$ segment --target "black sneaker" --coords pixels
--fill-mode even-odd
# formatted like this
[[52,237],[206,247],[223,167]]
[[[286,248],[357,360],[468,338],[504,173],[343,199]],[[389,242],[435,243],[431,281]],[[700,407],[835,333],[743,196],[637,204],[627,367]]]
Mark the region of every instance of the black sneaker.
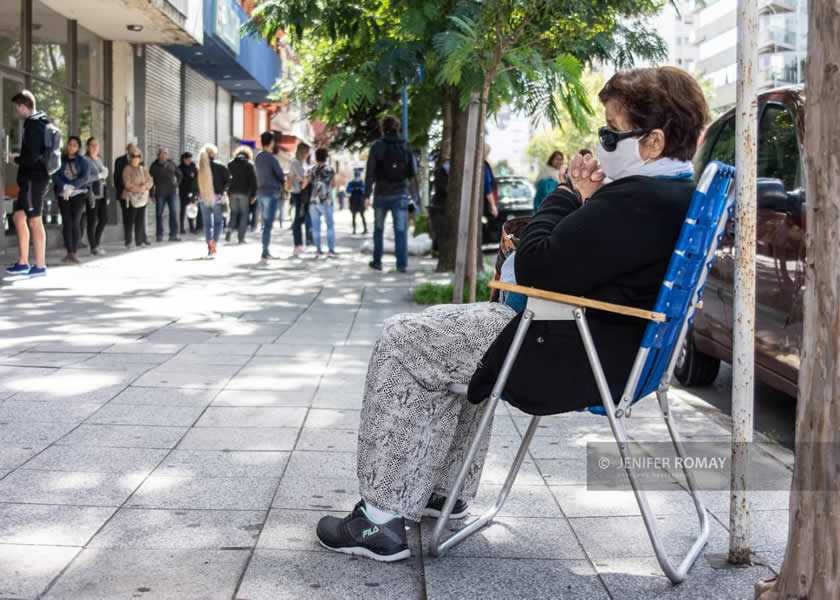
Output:
[[408,558],[410,554],[407,543],[404,518],[396,517],[383,524],[374,523],[367,517],[364,501],[360,501],[349,515],[343,518],[328,516],[323,517],[318,523],[316,533],[321,545],[328,549],[348,554],[361,556],[383,562],[392,562]]
[[[423,516],[427,516],[435,518],[439,518],[448,497],[433,492],[423,512]],[[450,519],[458,520],[466,517],[468,513],[468,505],[464,501],[459,499],[455,504]]]
[[375,270],[382,271],[383,268],[381,263],[376,263],[372,261],[368,263],[370,268]]

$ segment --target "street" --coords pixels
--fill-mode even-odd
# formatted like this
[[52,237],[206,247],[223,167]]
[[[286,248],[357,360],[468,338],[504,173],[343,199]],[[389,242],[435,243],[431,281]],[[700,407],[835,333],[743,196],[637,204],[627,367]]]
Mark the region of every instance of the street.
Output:
[[[369,256],[356,252],[363,239],[349,235],[349,214],[337,212],[338,260],[292,259],[289,231],[276,232],[272,254],[280,259],[259,270],[257,233],[245,245],[221,244],[217,260],[204,260],[205,244],[196,238],[128,252],[110,246],[108,255],[77,267],[52,267],[45,278],[2,283],[0,333],[0,598],[237,598],[243,600],[291,598],[751,598],[754,582],[771,577],[782,561],[788,518],[787,491],[755,492],[753,500],[753,551],[765,565],[718,570],[714,556],[727,553],[728,492],[702,492],[713,518],[710,543],[684,583],[673,587],[658,567],[631,492],[586,490],[586,441],[611,439],[606,419],[582,412],[544,418],[509,500],[494,524],[438,560],[424,553],[434,522],[409,523],[410,560],[388,565],[331,553],[318,546],[313,527],[322,514],[345,515],[358,500],[355,460],[356,437],[367,363],[383,320],[396,313],[421,310],[409,295],[417,282],[439,279],[432,260],[410,257],[408,276],[393,271],[393,257],[386,257],[383,273],[368,269]],[[470,513],[492,504],[530,417],[503,405],[498,410],[480,491]],[[716,410],[729,379],[725,369],[713,388],[673,392],[676,418],[687,439],[727,438],[726,416]],[[669,549],[676,555],[686,551],[698,526],[687,494],[678,488],[649,494]],[[661,419],[654,418],[655,400],[647,398],[636,406],[627,429],[635,439],[665,439]],[[784,475],[791,455],[783,448],[774,445],[769,467]]]

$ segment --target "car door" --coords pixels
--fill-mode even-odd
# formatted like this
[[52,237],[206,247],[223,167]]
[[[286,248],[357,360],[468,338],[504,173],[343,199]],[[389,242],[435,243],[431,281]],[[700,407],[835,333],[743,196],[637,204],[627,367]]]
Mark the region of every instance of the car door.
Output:
[[[734,278],[734,234],[730,221],[720,243],[712,269],[708,275],[703,294],[703,309],[695,315],[694,326],[695,342],[703,352],[722,358],[727,361],[731,361],[732,335],[732,293]],[[733,166],[735,161],[735,118],[733,112],[717,122],[707,131],[696,158],[695,166],[698,178],[709,161],[717,160]]]
[[805,247],[803,214],[805,187],[797,131],[792,113],[784,104],[769,101],[762,109],[758,132],[757,174],[759,179],[756,260],[756,359],[758,366],[795,384],[798,372],[802,322],[802,293],[804,289],[804,257]]

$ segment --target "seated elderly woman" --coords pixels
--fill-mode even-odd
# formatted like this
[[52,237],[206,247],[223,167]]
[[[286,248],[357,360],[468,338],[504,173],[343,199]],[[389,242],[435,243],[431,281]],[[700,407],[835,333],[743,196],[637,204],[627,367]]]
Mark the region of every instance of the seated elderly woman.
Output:
[[[694,191],[692,157],[709,112],[696,80],[677,68],[636,69],[615,74],[598,94],[605,107],[606,125],[599,132],[598,162],[592,157],[575,157],[565,181],[548,196],[523,233],[515,256],[515,274],[518,284],[651,310]],[[317,527],[318,540],[328,549],[387,562],[409,557],[404,521],[438,516],[482,416],[490,391],[520,320],[512,308],[498,303],[435,306],[421,313],[399,315],[388,320],[376,344],[367,373],[358,444],[358,475],[362,499],[346,518],[323,516]],[[570,321],[532,323],[504,391],[504,400],[531,414],[556,414],[600,404],[601,400],[576,325]],[[590,310],[587,318],[613,395],[620,397],[646,326],[643,320]],[[476,494],[489,439],[484,439],[453,512],[453,518],[467,516],[467,501]],[[468,399],[448,391],[450,383],[470,383]]]

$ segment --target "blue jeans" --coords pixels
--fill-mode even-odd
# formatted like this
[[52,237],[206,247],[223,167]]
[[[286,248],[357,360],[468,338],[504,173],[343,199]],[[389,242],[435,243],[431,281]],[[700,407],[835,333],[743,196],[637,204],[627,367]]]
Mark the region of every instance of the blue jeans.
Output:
[[407,266],[407,229],[409,197],[405,195],[400,196],[375,196],[373,205],[375,214],[373,264],[382,265],[384,224],[388,211],[392,214],[395,242],[396,265],[398,270],[405,270]]
[[310,203],[309,213],[312,224],[312,234],[313,242],[319,252],[321,251],[321,216],[323,216],[326,223],[327,231],[327,242],[329,251],[334,253],[335,247],[335,233],[333,217],[333,207],[331,201],[321,204]]
[[223,226],[222,215],[222,203],[216,203],[211,206],[199,201],[199,205],[201,213],[206,241],[209,243],[211,240],[218,243]]
[[162,238],[164,233],[163,220],[163,214],[166,207],[169,206],[169,233],[170,237],[176,237],[179,231],[178,216],[178,193],[174,191],[170,194],[157,196],[155,209],[156,219],[156,238]]
[[278,192],[270,195],[257,195],[257,201],[263,218],[262,241],[262,256],[269,256],[269,248],[271,240],[271,233],[277,213],[280,197]]

